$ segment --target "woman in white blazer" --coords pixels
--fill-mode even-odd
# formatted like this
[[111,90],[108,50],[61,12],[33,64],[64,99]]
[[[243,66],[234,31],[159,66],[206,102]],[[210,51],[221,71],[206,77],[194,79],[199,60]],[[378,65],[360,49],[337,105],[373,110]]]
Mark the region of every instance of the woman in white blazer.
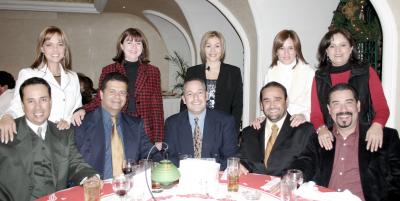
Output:
[[[291,126],[296,127],[302,123],[310,120],[311,104],[311,90],[312,82],[314,77],[315,71],[305,60],[302,53],[300,39],[294,30],[281,30],[276,36],[273,42],[272,55],[272,62],[266,73],[264,84],[274,81],[281,83],[287,89],[289,102],[287,111],[291,114]],[[265,117],[259,117],[253,122],[253,126],[259,127],[260,122],[264,121]]]
[[77,74],[71,70],[71,56],[68,41],[65,34],[60,28],[53,26],[48,26],[40,33],[36,51],[35,60],[31,66],[31,67],[22,69],[19,73],[12,102],[6,113],[0,120],[1,140],[3,142],[8,142],[8,138],[13,139],[13,135],[16,131],[14,119],[24,115],[19,89],[22,83],[26,80],[32,77],[39,77],[45,79],[51,87],[52,110],[49,117],[49,121],[56,122],[59,129],[69,129],[72,118],[72,115],[75,110],[81,106],[81,98],[79,80]]

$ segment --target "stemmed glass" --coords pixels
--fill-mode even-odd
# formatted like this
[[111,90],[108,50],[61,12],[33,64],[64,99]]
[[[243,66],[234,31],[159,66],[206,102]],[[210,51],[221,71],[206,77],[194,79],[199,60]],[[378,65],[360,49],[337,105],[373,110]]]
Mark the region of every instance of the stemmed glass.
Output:
[[295,169],[289,169],[288,171],[287,169],[286,175],[289,179],[297,184],[297,189],[303,182],[303,174],[301,170]]
[[128,192],[129,191],[131,187],[131,183],[128,177],[124,175],[120,175],[120,176],[113,178],[112,185],[112,186],[114,193],[120,197],[120,201],[125,200],[125,197]]

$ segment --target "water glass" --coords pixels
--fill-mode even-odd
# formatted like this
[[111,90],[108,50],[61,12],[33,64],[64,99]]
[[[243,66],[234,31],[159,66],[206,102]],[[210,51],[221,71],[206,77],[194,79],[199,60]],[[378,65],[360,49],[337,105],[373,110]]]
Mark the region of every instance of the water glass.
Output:
[[91,178],[87,180],[86,180],[83,185],[84,191],[84,200],[87,201],[100,201],[101,189],[101,183],[99,179],[95,178]]
[[298,200],[296,198],[295,191],[297,187],[297,183],[286,174],[286,175],[283,176],[280,183],[280,193],[281,201],[294,201]]
[[239,187],[239,174],[240,172],[239,167],[239,163],[240,159],[236,157],[231,157],[227,159],[227,170],[226,168],[228,180],[228,191],[231,192],[237,192]]
[[119,196],[121,200],[123,200],[130,189],[131,187],[131,183],[130,179],[126,176],[124,175],[123,175],[113,178],[112,183],[112,187],[115,194]]
[[295,169],[289,169],[288,171],[287,169],[286,176],[294,182],[296,183],[296,188],[298,188],[303,182],[303,174],[301,170]]

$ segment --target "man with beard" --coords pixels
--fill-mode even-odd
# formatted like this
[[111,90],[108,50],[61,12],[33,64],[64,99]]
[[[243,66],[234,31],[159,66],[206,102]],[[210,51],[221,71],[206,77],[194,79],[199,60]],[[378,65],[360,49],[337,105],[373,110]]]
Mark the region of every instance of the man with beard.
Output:
[[241,168],[241,172],[245,174],[249,171],[255,173],[272,175],[277,176],[281,176],[283,172],[295,159],[295,157],[303,151],[311,137],[315,132],[314,128],[308,121],[296,127],[291,127],[291,115],[286,111],[289,103],[286,90],[284,86],[277,82],[270,82],[262,88],[260,94],[260,106],[267,119],[263,122],[260,129],[256,129],[250,126],[244,129],[240,148]]
[[368,142],[364,140],[369,126],[360,123],[359,119],[360,103],[357,93],[354,88],[347,84],[338,84],[329,91],[328,98],[328,110],[334,122],[333,127],[329,129],[333,134],[335,139],[332,150],[326,150],[320,147],[318,141],[318,137],[314,136],[307,146],[304,152],[292,163],[291,168],[299,169],[303,171],[305,181],[313,180],[319,185],[327,187],[338,191],[349,190],[363,200],[371,201],[388,200],[397,200],[400,196],[400,142],[398,134],[396,130],[389,128],[384,128],[383,133],[383,147],[376,152],[371,152],[366,149]]

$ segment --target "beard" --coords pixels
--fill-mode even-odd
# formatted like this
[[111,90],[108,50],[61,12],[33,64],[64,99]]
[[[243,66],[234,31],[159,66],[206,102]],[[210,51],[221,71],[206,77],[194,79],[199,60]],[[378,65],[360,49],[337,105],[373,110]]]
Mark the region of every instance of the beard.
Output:
[[[338,127],[342,128],[346,128],[352,125],[353,121],[353,113],[349,112],[340,112],[336,114],[336,123]],[[345,116],[344,115],[350,116],[349,117],[345,119],[341,119],[341,116]]]

